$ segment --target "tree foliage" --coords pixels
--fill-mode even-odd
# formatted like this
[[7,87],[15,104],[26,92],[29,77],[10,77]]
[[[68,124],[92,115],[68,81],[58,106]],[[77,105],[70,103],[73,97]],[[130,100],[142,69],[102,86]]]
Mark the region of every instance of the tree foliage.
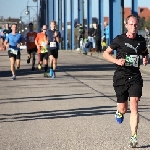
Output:
[[145,26],[147,26],[150,30],[150,18],[145,22]]
[[139,30],[140,30],[144,29],[145,25],[145,17],[139,17]]

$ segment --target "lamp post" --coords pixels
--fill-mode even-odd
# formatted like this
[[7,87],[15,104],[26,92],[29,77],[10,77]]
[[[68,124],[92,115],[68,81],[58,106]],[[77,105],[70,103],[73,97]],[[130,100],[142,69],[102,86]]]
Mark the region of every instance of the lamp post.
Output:
[[27,15],[29,15],[29,23],[30,21],[30,10],[28,9],[32,8],[34,11],[33,7],[36,7],[37,9],[37,13],[36,11],[37,17],[37,30],[38,28],[38,0],[33,0],[33,2],[37,2],[37,5],[35,6],[30,6],[28,5],[29,1],[29,0],[27,2],[27,9],[25,13]]

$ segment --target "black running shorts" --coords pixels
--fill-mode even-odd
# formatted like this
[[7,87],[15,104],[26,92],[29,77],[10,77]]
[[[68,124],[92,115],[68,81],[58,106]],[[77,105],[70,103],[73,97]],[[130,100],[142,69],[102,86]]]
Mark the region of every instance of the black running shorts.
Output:
[[46,53],[42,53],[38,54],[40,55],[40,61],[43,61],[43,59],[48,60],[48,52]]
[[32,49],[28,49],[27,52],[29,54],[33,53],[37,53],[37,48],[36,47]]
[[57,59],[58,57],[58,50],[49,50],[49,56],[52,55],[53,55],[53,57]]
[[140,98],[142,95],[143,80],[141,74],[136,74],[138,75],[130,76],[120,76],[114,75],[113,78],[113,83],[114,89],[116,93],[117,101],[119,103],[123,103],[128,100],[129,97],[136,97]]
[[12,53],[10,52],[12,51],[8,51],[8,55],[10,59],[12,56],[15,60],[17,59],[21,60],[20,59],[21,54],[19,50],[17,54],[18,55],[16,55]]

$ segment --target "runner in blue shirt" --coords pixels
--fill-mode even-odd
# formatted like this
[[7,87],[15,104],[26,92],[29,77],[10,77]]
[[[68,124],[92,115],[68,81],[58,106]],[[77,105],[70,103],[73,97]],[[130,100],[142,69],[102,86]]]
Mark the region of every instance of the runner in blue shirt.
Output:
[[15,68],[15,61],[16,63],[17,69],[21,68],[20,67],[20,49],[21,41],[22,43],[24,39],[23,38],[21,34],[17,33],[17,24],[12,24],[12,33],[8,33],[10,34],[6,37],[5,44],[6,48],[8,51],[8,53],[11,65],[12,76],[12,80],[15,80],[16,79]]

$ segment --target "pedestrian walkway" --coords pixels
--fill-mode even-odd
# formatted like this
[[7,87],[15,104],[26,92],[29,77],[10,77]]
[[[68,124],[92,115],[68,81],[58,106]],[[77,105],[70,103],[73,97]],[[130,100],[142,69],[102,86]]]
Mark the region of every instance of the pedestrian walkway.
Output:
[[[129,112],[125,116],[125,121],[120,125],[117,124],[115,120],[116,102],[116,97],[112,85],[112,78],[115,67],[115,65],[107,62],[100,58],[98,59],[94,57],[85,56],[75,52],[65,51],[59,51],[58,68],[56,73],[57,77],[56,79],[48,78],[43,78],[43,72],[38,70],[32,71],[30,65],[26,64],[26,52],[23,51],[21,57],[21,69],[16,71],[18,75],[16,81],[11,81],[10,65],[6,52],[0,52],[0,57],[1,61],[0,66],[0,137],[0,150],[129,150],[128,145],[130,137],[129,116]],[[140,118],[138,137],[139,143],[138,147],[142,150],[150,150],[150,137],[149,133],[150,125],[150,103],[149,99],[150,95],[149,89],[150,85],[150,76],[144,73],[142,73],[144,81],[143,96],[141,99],[139,108]]]

